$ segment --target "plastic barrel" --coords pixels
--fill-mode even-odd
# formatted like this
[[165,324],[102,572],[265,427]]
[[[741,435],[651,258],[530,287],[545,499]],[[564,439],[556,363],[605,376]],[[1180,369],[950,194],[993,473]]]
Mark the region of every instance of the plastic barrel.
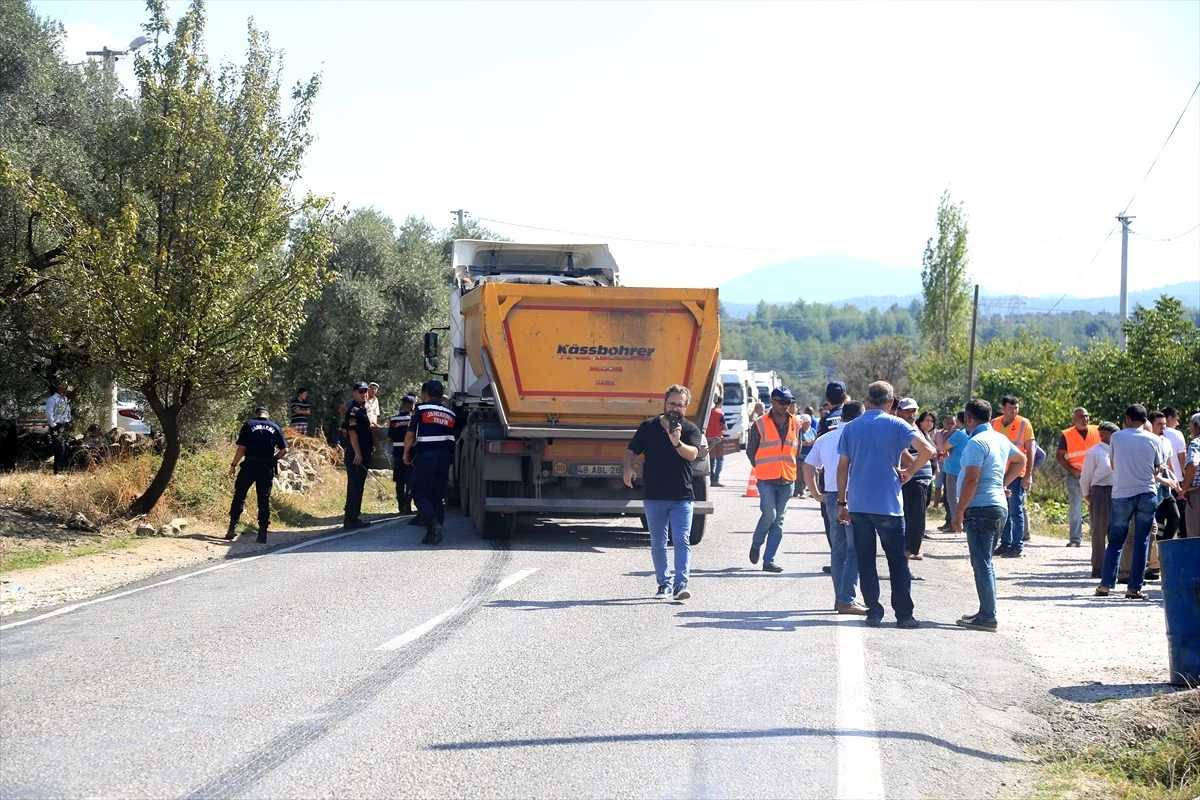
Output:
[[1170,682],[1177,685],[1200,686],[1200,538],[1190,537],[1160,542],[1161,577],[1169,652]]

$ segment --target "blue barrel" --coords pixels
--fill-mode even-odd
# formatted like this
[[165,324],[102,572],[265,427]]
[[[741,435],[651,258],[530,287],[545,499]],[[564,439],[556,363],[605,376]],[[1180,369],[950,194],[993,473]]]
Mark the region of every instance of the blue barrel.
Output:
[[1195,686],[1200,683],[1200,538],[1190,537],[1159,542],[1161,566],[1161,583],[1163,591],[1170,664],[1170,684]]

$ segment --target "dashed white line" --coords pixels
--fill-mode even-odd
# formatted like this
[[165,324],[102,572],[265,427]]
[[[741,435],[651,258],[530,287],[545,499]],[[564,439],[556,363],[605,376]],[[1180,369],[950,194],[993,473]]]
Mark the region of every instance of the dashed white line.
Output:
[[[457,615],[463,610],[463,606],[456,606],[388,641],[376,648],[377,651],[394,651],[418,639],[431,631],[441,624]],[[499,582],[492,594],[498,594],[520,581],[536,572],[539,568],[529,568],[510,575]]]
[[838,625],[837,758],[837,797],[841,800],[881,800],[885,797],[880,753],[866,680],[865,651],[862,628],[854,624]]
[[93,605],[110,601],[148,590],[164,586],[212,572],[228,568],[247,564],[269,555],[276,555],[290,552],[318,544],[361,533],[360,529],[337,534],[319,537],[256,556],[244,557],[154,583],[58,608],[53,611],[24,620],[0,626],[0,632],[65,614]]

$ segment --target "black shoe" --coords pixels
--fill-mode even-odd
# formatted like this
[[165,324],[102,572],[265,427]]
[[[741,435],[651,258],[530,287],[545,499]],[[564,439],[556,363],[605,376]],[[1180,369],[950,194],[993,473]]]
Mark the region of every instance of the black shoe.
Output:
[[831,567],[830,565],[826,565],[822,567],[822,572],[825,574],[831,574]]
[[908,618],[898,619],[895,626],[900,629],[916,629],[921,627],[921,622],[913,617],[906,617]]
[[417,526],[424,526],[424,523],[421,519],[419,514],[414,516],[409,520],[408,525],[416,527]]
[[1015,548],[1011,548],[1006,550],[1000,554],[1002,558],[1019,558],[1023,556],[1023,552]]
[[780,573],[784,571],[783,567],[773,562],[764,562],[762,567],[763,571],[774,573]]
[[996,632],[998,628],[998,623],[994,620],[989,621],[980,619],[977,615],[973,616],[965,616],[956,621],[956,625],[965,628],[989,632]]
[[1156,581],[1160,579],[1160,572],[1157,570],[1147,570],[1144,575],[1144,580],[1149,581]]
[[751,545],[749,553],[749,559],[752,564],[756,564],[759,562],[760,552],[761,546],[757,545]]
[[429,532],[428,534],[429,544],[434,545],[441,544],[443,540],[442,531],[442,525],[435,522],[429,526]]
[[433,543],[432,536],[431,534],[427,533],[420,541],[421,544],[429,545]]
[[231,541],[235,539],[237,535],[237,531],[238,523],[235,521],[231,521],[228,528],[227,532],[224,537],[226,541]]
[[267,543],[267,532],[264,530],[260,530],[256,538],[256,543],[262,544]]
[[882,623],[882,619],[876,617],[868,616],[863,619],[865,625],[871,627],[880,627]]
[[993,552],[993,556],[1003,556],[1010,549],[1002,546],[996,548]]
[[351,520],[346,520],[343,524],[343,530],[351,530],[362,529],[368,527],[372,524],[370,521],[360,519],[359,517]]

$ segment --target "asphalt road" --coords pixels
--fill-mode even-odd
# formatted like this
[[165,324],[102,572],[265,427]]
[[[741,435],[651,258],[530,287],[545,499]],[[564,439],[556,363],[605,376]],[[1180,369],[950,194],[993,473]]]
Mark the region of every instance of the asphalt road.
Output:
[[765,573],[746,559],[758,501],[741,497],[749,466],[740,455],[727,460],[725,489],[714,489],[717,511],[694,554],[691,601],[656,601],[647,538],[635,520],[527,522],[505,546],[482,542],[453,511],[440,549],[418,544],[423,531],[396,521],[183,574],[51,615],[17,617],[0,628],[0,797],[69,797],[977,797],[1009,795],[1031,772],[1019,739],[1044,724],[1029,711],[1044,693],[1031,659],[1010,637],[960,630],[952,621],[975,607],[973,587],[930,557],[918,565],[914,594],[922,630],[897,630],[889,609],[884,628],[866,629],[859,618],[833,614],[826,545],[814,501],[792,500],[778,574]]

